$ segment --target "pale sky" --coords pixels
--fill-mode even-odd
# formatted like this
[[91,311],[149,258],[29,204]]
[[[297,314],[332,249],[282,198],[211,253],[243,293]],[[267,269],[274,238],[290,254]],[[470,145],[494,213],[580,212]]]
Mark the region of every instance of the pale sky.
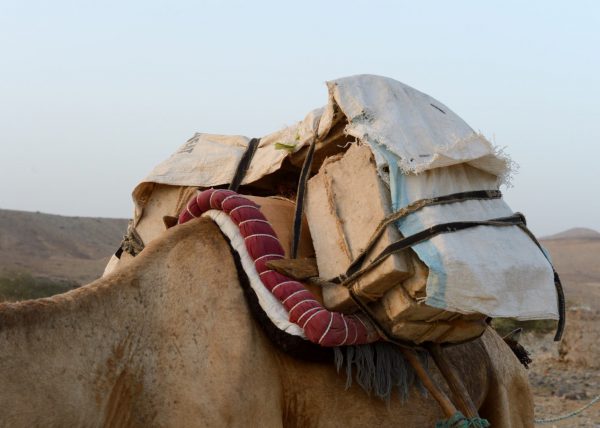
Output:
[[521,166],[511,188],[504,191],[511,208],[525,213],[534,232],[544,236],[573,227],[600,228],[600,110],[600,2],[444,1],[234,2],[168,1],[0,1],[0,208],[84,216],[131,217],[132,207],[130,192],[151,170],[196,132],[261,136],[302,119],[308,111],[327,103],[326,80],[361,73],[379,74],[397,79],[440,100],[509,154]]

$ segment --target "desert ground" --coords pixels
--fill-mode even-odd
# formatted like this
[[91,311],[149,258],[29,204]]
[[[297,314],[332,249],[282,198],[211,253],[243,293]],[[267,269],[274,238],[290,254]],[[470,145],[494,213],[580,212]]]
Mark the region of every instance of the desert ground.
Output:
[[[529,371],[531,383],[535,392],[537,418],[547,418],[567,413],[577,409],[589,402],[600,393],[600,333],[598,329],[600,322],[600,233],[587,229],[573,229],[566,232],[542,239],[542,244],[550,252],[554,264],[562,279],[567,301],[567,324],[563,340],[559,343],[552,342],[552,333],[541,334],[531,331],[524,335],[522,343],[531,353],[534,361]],[[547,424],[546,426],[567,427],[600,427],[600,402],[578,416],[559,422]]]
[[[553,333],[547,324],[525,324],[521,342],[530,353],[533,361],[528,372],[535,395],[537,418],[548,418],[564,414],[580,408],[600,393],[600,335],[598,329],[600,318],[600,233],[589,229],[572,229],[565,232],[542,239],[542,243],[549,252],[562,279],[567,299],[567,325],[563,341],[559,343],[552,342]],[[110,256],[116,249],[126,229],[127,220],[119,219],[69,217],[18,211],[0,210],[0,300],[15,300],[21,298],[34,298],[59,292],[84,284],[100,276]],[[567,420],[544,425],[551,427],[600,427],[600,402],[581,414]]]

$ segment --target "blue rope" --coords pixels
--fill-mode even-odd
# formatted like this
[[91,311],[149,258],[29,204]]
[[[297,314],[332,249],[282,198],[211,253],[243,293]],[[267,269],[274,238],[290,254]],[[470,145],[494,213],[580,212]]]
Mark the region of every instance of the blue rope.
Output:
[[467,419],[461,412],[457,412],[451,417],[447,420],[443,421],[438,421],[435,426],[435,428],[486,428],[490,427],[490,423],[486,420],[478,417]]

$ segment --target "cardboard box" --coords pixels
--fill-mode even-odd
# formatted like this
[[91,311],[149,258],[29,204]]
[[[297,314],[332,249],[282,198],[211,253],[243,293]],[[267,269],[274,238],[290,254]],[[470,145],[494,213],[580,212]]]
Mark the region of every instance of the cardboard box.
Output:
[[[316,254],[320,278],[330,279],[346,272],[351,262],[364,250],[381,221],[391,212],[388,190],[377,174],[375,163],[370,149],[366,145],[352,144],[344,154],[329,158],[323,164],[318,174],[309,180],[306,203],[306,213]],[[412,262],[402,253],[389,256],[384,262],[359,278],[354,285],[356,291],[366,300],[377,300],[390,289],[398,285],[412,273]],[[330,286],[323,289],[324,300],[327,307],[333,310],[347,311],[353,308],[355,304],[351,299],[348,290],[343,287]],[[390,224],[366,257],[365,267],[388,245],[401,239],[401,235],[394,226]]]

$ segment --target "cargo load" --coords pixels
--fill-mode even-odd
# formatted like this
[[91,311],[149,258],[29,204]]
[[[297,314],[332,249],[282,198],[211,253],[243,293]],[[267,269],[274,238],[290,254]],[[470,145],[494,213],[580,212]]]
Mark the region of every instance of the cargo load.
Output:
[[[359,75],[328,82],[329,102],[325,107],[310,112],[302,122],[256,140],[241,136],[196,134],[168,159],[156,167],[133,192],[135,210],[132,226],[144,243],[153,240],[166,226],[164,216],[175,216],[195,189],[224,188],[231,183],[251,141],[255,144],[238,192],[257,197],[283,197],[294,200],[305,214],[316,255],[317,275],[314,282],[320,284],[325,307],[345,313],[364,312],[390,340],[417,343],[427,342],[454,343],[475,338],[486,328],[486,317],[507,317],[522,320],[563,318],[562,290],[556,273],[534,236],[527,230],[523,215],[513,212],[501,198],[500,186],[510,181],[511,160],[442,103],[400,82],[377,76]],[[290,224],[290,233],[297,234],[299,229]]]

